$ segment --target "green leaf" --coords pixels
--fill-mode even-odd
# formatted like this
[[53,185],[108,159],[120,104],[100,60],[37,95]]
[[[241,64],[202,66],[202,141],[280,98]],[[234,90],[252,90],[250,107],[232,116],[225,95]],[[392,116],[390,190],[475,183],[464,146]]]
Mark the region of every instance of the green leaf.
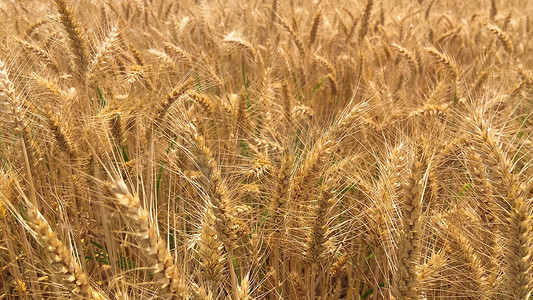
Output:
[[168,148],[166,150],[167,155],[170,151],[171,150],[174,148],[175,144],[176,144],[177,136],[175,136],[170,143]]
[[169,237],[169,248],[171,251],[175,249],[175,237],[172,232],[170,232],[168,233]]
[[99,88],[97,86],[96,90],[97,88],[97,92],[99,97],[100,98],[102,107],[105,107],[106,106],[106,102],[104,98],[103,94]]
[[471,184],[468,183],[464,185],[462,189],[458,194],[457,197],[460,198],[465,195],[466,191],[470,189],[471,185]]
[[133,269],[136,267],[135,262],[130,259],[126,257],[121,255],[119,258],[119,260],[117,262],[118,267],[122,269],[129,270]]
[[252,157],[252,152],[250,148],[246,143],[244,140],[240,140],[240,155],[247,157]]
[[[372,288],[368,290],[363,294],[361,295],[361,299],[367,299],[369,295],[370,296],[374,291],[374,289]],[[384,287],[385,283],[383,282],[378,284],[379,287]]]
[[232,259],[232,261],[235,271],[237,277],[240,283],[240,277],[241,279],[240,272],[237,261],[236,257],[233,254]]
[[265,223],[269,216],[270,213],[271,212],[267,209],[263,214],[260,221],[259,226],[260,229]]
[[92,240],[90,240],[90,243],[94,245],[100,249],[104,249],[103,245],[100,244]]
[[104,264],[109,264],[109,260],[104,258],[98,258],[97,256],[96,261],[97,261]]
[[129,158],[127,154],[126,147],[124,146],[122,147],[121,147],[123,159],[124,159],[124,162],[128,162],[129,160]]
[[361,299],[367,299],[373,292],[374,291],[373,288],[371,288],[361,295]]
[[339,196],[343,196],[345,195],[349,192],[354,192],[358,190],[358,186],[355,184],[350,184],[344,188],[339,192]]
[[23,202],[19,202],[18,205],[19,211],[22,216],[24,220],[28,220],[27,213],[27,212],[23,204],[21,203]]
[[159,191],[160,183],[162,176],[162,175],[164,168],[164,162],[162,162],[157,175],[156,184],[156,195]]
[[249,87],[250,83],[248,76],[247,76],[244,63],[243,63],[241,67],[242,71],[243,82],[245,87],[246,92],[247,91]]
[[318,90],[325,81],[326,80],[325,78],[315,86],[311,92],[311,94],[312,94]]

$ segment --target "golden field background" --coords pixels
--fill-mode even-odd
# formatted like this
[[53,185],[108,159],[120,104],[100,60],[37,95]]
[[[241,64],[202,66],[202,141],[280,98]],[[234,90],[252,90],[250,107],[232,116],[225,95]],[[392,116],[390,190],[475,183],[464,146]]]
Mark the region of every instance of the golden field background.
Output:
[[532,1],[523,0],[454,1],[450,0],[246,1],[203,0],[69,1],[0,1],[0,299],[497,299],[531,299],[533,287],[531,224],[533,193],[533,58]]

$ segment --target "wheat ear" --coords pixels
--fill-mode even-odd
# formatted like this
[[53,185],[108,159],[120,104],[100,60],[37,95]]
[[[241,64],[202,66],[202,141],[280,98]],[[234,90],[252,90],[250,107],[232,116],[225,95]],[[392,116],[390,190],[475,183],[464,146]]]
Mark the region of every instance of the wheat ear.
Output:
[[398,268],[393,280],[393,284],[391,288],[392,295],[397,299],[417,299],[418,293],[416,270],[415,266],[419,255],[422,223],[422,202],[424,191],[423,164],[417,157],[411,166],[404,187],[404,199],[403,206],[404,210],[402,220],[403,225],[400,234],[400,239],[398,243]]
[[59,13],[61,22],[66,32],[68,37],[71,50],[74,55],[74,60],[81,78],[85,78],[85,74],[87,69],[88,63],[88,55],[86,43],[82,36],[81,30],[78,24],[74,19],[71,11],[67,5],[66,0],[55,0],[56,5]]
[[298,50],[301,57],[304,57],[305,55],[304,45],[302,41],[299,37],[295,30],[288,25],[280,18],[279,21],[282,26],[287,32],[296,46]]
[[41,61],[45,63],[45,65],[49,66],[52,71],[56,74],[60,73],[59,72],[59,69],[57,65],[50,57],[46,50],[45,50],[38,46],[18,38],[16,40],[26,49],[39,57]]
[[195,155],[198,167],[206,179],[207,191],[210,200],[209,204],[214,216],[214,227],[220,240],[224,244],[231,277],[234,297],[238,299],[237,280],[233,264],[233,252],[235,241],[235,227],[233,218],[230,213],[230,205],[227,193],[227,187],[221,176],[218,165],[213,156],[210,148],[207,146],[205,138],[199,134],[193,124],[189,124],[188,130],[193,142],[193,154]]
[[33,178],[33,173],[37,167],[37,162],[39,158],[36,146],[32,138],[24,116],[22,101],[17,94],[13,83],[9,78],[7,70],[4,62],[0,60],[0,96],[3,94],[6,98],[9,106],[11,119],[14,124],[15,132],[21,135],[21,146],[24,162],[24,166],[27,178],[25,179],[29,182],[30,199],[35,207],[39,208],[37,201]]
[[196,154],[199,169],[203,173],[207,180],[209,197],[215,219],[215,227],[220,238],[227,247],[233,248],[234,236],[232,219],[229,213],[230,204],[228,199],[226,186],[222,179],[218,166],[211,152],[211,149],[207,146],[205,138],[199,134],[194,126],[190,123],[190,129],[194,144],[194,154]]
[[69,159],[74,159],[77,155],[77,150],[74,145],[71,141],[71,139],[68,134],[63,128],[57,119],[49,113],[45,111],[44,115],[47,121],[50,130],[56,142],[57,147],[67,155]]
[[506,52],[511,53],[512,53],[514,48],[510,38],[508,34],[504,32],[501,28],[494,24],[488,24],[487,26],[488,30],[496,36],[503,46]]
[[125,143],[126,143],[126,138],[124,128],[122,113],[120,112],[114,112],[109,120],[108,125],[112,136],[114,141],[118,147],[122,149],[123,148]]
[[175,57],[179,57],[182,60],[189,66],[193,65],[193,61],[191,55],[181,48],[173,44],[169,43],[164,43],[164,49],[166,53],[174,55]]
[[490,0],[490,5],[489,18],[492,22],[493,21],[498,12],[496,4],[496,0]]
[[304,255],[306,263],[308,266],[308,274],[310,274],[310,299],[314,299],[315,294],[316,270],[319,265],[324,259],[324,257],[329,245],[328,236],[328,230],[327,226],[328,220],[328,214],[333,202],[333,195],[330,189],[330,183],[326,181],[320,189],[320,191],[314,213],[313,214],[313,220],[306,241]]
[[359,40],[361,43],[364,39],[368,31],[370,17],[372,12],[372,9],[374,2],[373,0],[367,0],[365,6],[361,19],[361,25],[359,35]]
[[202,222],[200,237],[198,247],[198,255],[200,259],[200,265],[202,277],[209,281],[211,293],[213,292],[212,288],[219,284],[222,279],[224,269],[224,265],[221,263],[224,261],[223,250],[223,243],[220,241],[214,228],[214,217],[212,212],[209,208]]
[[38,20],[40,21],[35,22],[28,27],[25,32],[25,36],[30,37],[31,39],[31,37],[37,29],[43,25],[47,22],[44,18],[43,20]]
[[329,186],[328,188],[329,183],[325,183],[321,188],[317,203],[313,217],[313,222],[311,226],[311,230],[306,243],[306,250],[304,254],[308,263],[316,263],[322,260],[324,254],[327,249],[327,220],[328,212],[333,202],[333,196]]
[[182,96],[185,92],[193,83],[193,79],[189,78],[188,80],[174,88],[167,96],[164,101],[160,103],[155,115],[154,122],[155,124],[159,124],[163,120],[173,103]]
[[233,32],[224,38],[223,42],[229,46],[233,46],[239,49],[244,53],[247,53],[252,60],[253,61],[255,61],[256,55],[256,51],[251,43],[246,40],[242,38],[237,36],[235,32]]
[[[445,221],[441,221],[443,222],[437,225],[443,229],[445,237],[452,242],[447,246],[450,253],[450,257],[458,263],[460,267],[465,269],[469,278],[469,285],[471,289],[471,293],[476,295],[480,299],[488,299],[490,293],[488,289],[488,283],[485,276],[483,276],[483,266],[480,258],[476,252],[474,246],[468,238],[464,235],[462,231],[453,224],[449,224]],[[460,212],[456,212],[454,215],[460,215]]]
[[308,199],[311,190],[315,184],[320,170],[328,159],[332,151],[338,147],[338,142],[341,141],[348,130],[356,128],[362,120],[362,116],[366,110],[366,103],[364,102],[354,106],[349,113],[342,116],[336,125],[330,128],[315,144],[304,159],[294,180],[291,192],[291,197],[296,204],[304,199]]
[[69,290],[74,295],[86,299],[108,299],[104,295],[93,289],[86,274],[81,268],[79,264],[74,258],[71,252],[58,237],[44,218],[36,208],[31,207],[27,211],[27,224],[32,230],[35,237],[45,248],[46,253],[59,277],[61,281]]
[[146,209],[141,207],[139,197],[131,194],[123,180],[117,180],[111,187],[117,201],[117,204],[120,205],[135,234],[139,241],[140,246],[145,252],[147,262],[152,270],[155,281],[159,284],[160,290],[160,295],[165,299],[186,299],[186,289],[184,286],[178,270],[164,240],[160,237],[156,226],[150,219],[149,213]]
[[197,92],[192,89],[186,90],[186,94],[192,99],[205,111],[206,115],[212,116],[215,112],[215,105],[211,99],[205,95]]
[[474,188],[478,191],[477,202],[478,200],[477,212],[484,226],[488,229],[486,233],[484,233],[483,240],[484,244],[488,247],[489,253],[491,254],[489,258],[490,262],[489,268],[491,272],[496,272],[497,267],[496,258],[498,257],[497,250],[497,237],[494,231],[496,228],[496,219],[494,215],[496,209],[492,192],[493,187],[486,175],[486,170],[482,162],[481,156],[474,149],[470,149],[467,153],[467,168],[471,175],[474,184]]
[[247,109],[247,96],[244,87],[239,93],[237,97],[237,109],[235,119],[236,129],[236,133],[237,137],[242,137],[240,136],[248,137],[253,130],[253,124]]
[[495,192],[496,204],[500,211],[499,216],[502,222],[506,225],[501,228],[506,236],[504,259],[506,264],[504,272],[504,294],[510,299],[528,299],[532,292],[533,287],[530,272],[532,265],[529,259],[531,254],[531,239],[528,233],[531,229],[531,218],[526,202],[523,198],[523,191],[519,184],[517,175],[513,173],[513,165],[507,154],[503,149],[501,142],[497,139],[495,134],[489,127],[479,111],[474,117],[469,120],[469,131],[476,144],[476,149],[482,158],[485,166],[489,172],[488,179],[494,188]]
[[318,28],[322,18],[322,12],[319,10],[315,16],[311,27],[309,39],[309,45],[313,45],[315,43],[317,36]]
[[247,274],[242,278],[241,283],[238,288],[239,295],[238,296],[238,300],[254,300],[254,299],[250,294],[251,291],[250,288],[249,274]]
[[87,72],[91,75],[88,76],[97,76],[100,65],[108,63],[109,59],[111,55],[115,51],[116,45],[119,40],[118,28],[114,27],[99,48],[98,52],[94,56],[91,60],[87,68]]
[[457,67],[454,61],[446,54],[440,52],[436,49],[433,47],[428,47],[424,49],[427,52],[439,62],[449,75],[453,78],[457,78],[458,72]]
[[419,66],[415,56],[408,50],[405,48],[395,43],[394,42],[391,46],[407,61],[414,75],[418,74]]
[[285,154],[282,159],[281,165],[279,170],[275,189],[270,204],[268,224],[267,224],[268,228],[273,230],[272,237],[273,243],[272,247],[274,252],[272,257],[274,272],[274,277],[276,288],[279,288],[279,284],[281,276],[281,271],[279,265],[281,252],[280,249],[282,245],[280,242],[281,237],[280,234],[283,227],[286,209],[286,205],[288,200],[291,174],[291,169],[293,161],[293,156],[286,153]]

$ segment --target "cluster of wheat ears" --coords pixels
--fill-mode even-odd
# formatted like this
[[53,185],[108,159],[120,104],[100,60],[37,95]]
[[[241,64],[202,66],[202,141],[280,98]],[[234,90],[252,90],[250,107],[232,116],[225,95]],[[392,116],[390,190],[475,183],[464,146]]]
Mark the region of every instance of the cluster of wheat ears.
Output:
[[0,2],[0,282],[0,299],[459,299],[531,299],[533,287],[532,227],[533,189],[533,32],[530,28],[533,2],[528,0],[331,0],[239,0],[106,0],[4,0]]

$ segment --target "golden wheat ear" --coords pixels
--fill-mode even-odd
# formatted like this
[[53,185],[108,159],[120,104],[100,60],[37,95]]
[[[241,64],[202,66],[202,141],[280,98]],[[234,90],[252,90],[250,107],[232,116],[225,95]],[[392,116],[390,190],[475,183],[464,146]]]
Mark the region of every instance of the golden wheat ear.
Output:
[[372,13],[372,8],[374,4],[374,0],[367,0],[365,6],[361,19],[361,25],[359,35],[359,42],[362,42],[367,34],[369,25],[369,21]]
[[35,239],[44,249],[44,255],[46,264],[50,264],[52,273],[51,280],[56,284],[67,289],[71,296],[81,299],[85,299],[106,300],[110,298],[93,286],[89,277],[75,257],[71,248],[62,241],[41,213],[25,198],[26,206],[25,204],[24,214],[19,214],[19,210],[14,208],[12,203],[5,203],[16,216],[19,221],[26,227]]
[[322,11],[319,10],[316,14],[312,23],[312,24],[309,36],[309,44],[310,46],[314,44],[317,39],[318,30],[322,17]]
[[115,196],[117,202],[125,216],[139,242],[139,247],[144,250],[146,262],[153,273],[155,282],[158,286],[160,296],[166,299],[185,299],[187,296],[187,291],[178,269],[167,247],[165,242],[160,236],[156,225],[151,219],[149,213],[145,208],[141,207],[139,197],[131,194],[128,189],[124,181],[118,180],[112,184],[111,188]]
[[422,200],[425,192],[424,175],[424,164],[421,157],[417,156],[411,164],[408,175],[404,184],[404,194],[402,223],[402,227],[398,244],[398,268],[393,277],[392,294],[397,299],[416,299],[419,294],[419,286],[415,267],[420,254],[423,219],[422,210]]
[[73,16],[72,12],[68,6],[66,0],[55,0],[55,4],[60,15],[60,19],[66,33],[69,41],[69,45],[74,56],[74,60],[77,68],[77,74],[81,79],[85,79],[88,63],[88,53],[87,48],[86,41],[87,40],[83,39],[81,30],[78,24],[75,20]]
[[515,174],[514,165],[497,134],[483,115],[482,111],[478,110],[472,117],[467,120],[467,124],[470,135],[475,144],[474,148],[480,156],[482,163],[488,171],[487,179],[493,188],[495,213],[503,225],[499,229],[505,236],[504,262],[505,262],[503,278],[504,282],[502,294],[510,299],[528,299],[533,290],[533,284],[530,274],[532,267],[530,260],[532,243],[530,235],[532,217],[529,208],[529,204],[523,197],[523,190],[519,181],[519,177]]
[[414,54],[412,53],[407,49],[395,43],[394,42],[391,46],[406,60],[413,74],[417,75],[419,70],[419,65],[416,58]]
[[500,41],[506,52],[510,53],[509,54],[513,52],[514,48],[511,40],[508,34],[504,32],[501,28],[494,24],[488,24],[487,27],[488,30],[497,37],[499,41]]
[[204,280],[207,281],[208,291],[216,296],[216,291],[221,283],[225,267],[224,262],[223,248],[224,246],[222,242],[218,239],[217,233],[214,227],[214,217],[211,210],[207,209],[206,213],[202,221],[200,236],[198,244],[198,252],[200,271]]
[[205,177],[206,181],[207,192],[209,199],[209,207],[213,214],[214,228],[218,238],[223,243],[226,254],[232,282],[232,286],[234,297],[238,298],[237,278],[234,265],[232,260],[236,242],[235,223],[234,217],[230,214],[231,208],[231,204],[228,195],[228,189],[226,184],[222,178],[220,170],[211,150],[203,136],[199,134],[196,128],[193,124],[188,124],[187,130],[192,142],[192,152],[195,156],[198,167]]
[[34,206],[39,208],[39,204],[37,201],[36,192],[34,184],[34,178],[39,167],[40,154],[37,146],[31,134],[25,114],[23,102],[16,90],[13,81],[9,78],[8,70],[4,62],[0,60],[0,101],[3,97],[7,103],[9,119],[10,119],[14,126],[14,131],[16,134],[21,136],[20,142],[23,165],[25,171],[30,193],[30,198]]

